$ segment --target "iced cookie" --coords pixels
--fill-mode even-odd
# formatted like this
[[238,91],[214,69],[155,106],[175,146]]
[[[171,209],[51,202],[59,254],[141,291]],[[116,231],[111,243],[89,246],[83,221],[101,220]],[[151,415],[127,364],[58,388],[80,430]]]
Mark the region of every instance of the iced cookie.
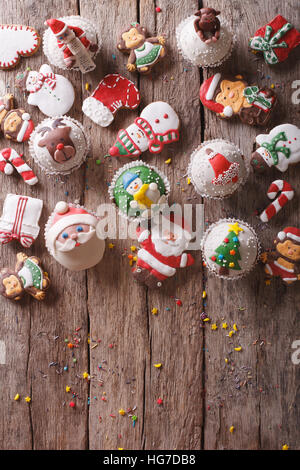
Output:
[[216,275],[225,279],[232,280],[243,277],[252,270],[258,259],[260,250],[260,245],[254,229],[244,222],[233,219],[220,219],[219,221],[211,225],[205,233],[202,242],[202,255],[208,269]]
[[249,42],[249,46],[251,50],[259,52],[263,54],[265,62],[270,65],[273,65],[285,61],[292,50],[300,44],[300,34],[285,18],[278,14],[272,21],[259,29],[254,33],[254,37],[251,38]]
[[73,86],[69,80],[63,76],[54,73],[49,65],[45,64],[41,66],[39,71],[35,71],[28,69],[24,72],[17,74],[15,82],[17,87],[23,91],[29,93],[28,98],[28,104],[38,106],[41,112],[47,116],[53,117],[66,114],[69,111],[73,104],[75,96]]
[[290,124],[282,124],[272,129],[269,134],[261,134],[256,137],[256,142],[259,146],[253,154],[252,152],[251,164],[255,171],[262,172],[274,166],[282,172],[285,172],[290,164],[293,165],[300,161],[300,130],[297,126]]
[[5,138],[17,142],[24,142],[28,140],[34,128],[34,124],[29,113],[22,109],[14,107],[14,98],[12,94],[7,94],[0,98],[0,120],[1,130]]
[[179,25],[176,30],[177,45],[184,58],[194,65],[201,67],[215,67],[221,65],[231,54],[235,41],[235,37],[230,30],[228,24],[223,20],[219,21],[217,16],[221,13],[211,8],[202,8],[198,12],[182,21]]
[[208,79],[204,81],[200,88],[200,100],[204,106],[217,114],[220,118],[231,118],[238,115],[240,119],[245,124],[261,126],[265,126],[270,119],[277,100],[276,94],[272,89],[264,87],[260,88],[256,85],[249,86],[240,74],[233,77],[222,76],[221,73],[217,73]]
[[277,237],[274,241],[275,251],[270,251],[262,253],[261,258],[262,261],[265,265],[265,272],[268,278],[275,277],[280,277],[283,282],[288,285],[293,284],[295,281],[300,280],[300,229],[295,227],[287,227],[278,233]]
[[38,125],[31,137],[29,145],[32,157],[47,174],[68,174],[80,167],[80,166],[86,158],[89,148],[89,140],[87,135],[84,130],[83,126],[77,121],[67,116],[63,116],[58,118],[47,118]]
[[18,172],[25,183],[31,186],[35,185],[38,181],[38,179],[33,171],[23,159],[23,154],[20,154],[11,148],[5,148],[0,151],[0,170],[3,174],[7,175],[11,175],[15,168],[17,172]]
[[109,189],[109,194],[111,199],[119,209],[120,214],[126,217],[133,219],[143,217],[148,218],[151,214],[151,205],[161,205],[166,203],[170,188],[169,182],[165,176],[154,167],[148,165],[142,161],[135,161],[122,167],[116,172]]
[[248,176],[248,168],[246,165],[244,157],[239,148],[230,142],[220,139],[204,142],[192,153],[188,170],[188,174],[197,193],[204,197],[221,198],[231,196],[240,186],[244,184]]
[[50,27],[45,32],[43,38],[43,46],[44,52],[50,63],[60,68],[67,69],[79,69],[82,73],[86,73],[95,69],[96,65],[94,59],[99,50],[101,45],[99,35],[94,25],[87,19],[80,16],[70,16],[57,19],[48,19],[45,24]]
[[103,256],[105,248],[105,241],[97,236],[96,229],[99,219],[91,212],[81,206],[60,201],[56,206],[49,218],[45,228],[45,239],[48,250],[53,257],[62,265],[66,268],[72,271],[79,271],[91,268],[100,262]]
[[28,248],[31,246],[38,236],[40,230],[39,221],[43,206],[43,201],[39,199],[30,197],[13,194],[7,194],[3,207],[3,212],[0,218],[0,243],[5,244],[15,240],[19,241],[23,247]]
[[38,50],[41,40],[36,30],[30,26],[10,24],[0,24],[0,42],[1,46],[0,53],[0,69],[10,69],[15,67],[19,62],[21,57],[27,57],[33,55]]
[[165,40],[162,35],[157,37],[148,37],[147,29],[134,21],[120,36],[117,46],[118,50],[126,54],[130,54],[127,65],[127,69],[131,72],[137,71],[142,74],[148,74],[156,63],[166,55],[165,46],[164,48]]
[[106,127],[110,125],[114,119],[114,117],[118,110],[123,108],[131,110],[135,110],[140,105],[140,95],[139,91],[132,81],[118,74],[108,74],[100,82],[90,97],[86,98],[83,102],[82,111],[97,124],[103,127]]
[[17,262],[14,270],[7,268],[0,269],[0,292],[5,298],[17,301],[21,299],[25,292],[27,293],[37,300],[44,300],[46,292],[50,285],[50,280],[47,272],[43,270],[40,259],[34,256],[29,257],[24,253],[17,253]]
[[179,140],[179,131],[180,123],[179,118],[175,111],[167,102],[152,102],[142,110],[140,117],[135,118],[135,122],[125,129],[121,129],[118,133],[117,139],[113,146],[109,151],[109,155],[115,157],[136,157],[140,156],[142,152],[148,150],[152,153],[160,153],[165,145]]

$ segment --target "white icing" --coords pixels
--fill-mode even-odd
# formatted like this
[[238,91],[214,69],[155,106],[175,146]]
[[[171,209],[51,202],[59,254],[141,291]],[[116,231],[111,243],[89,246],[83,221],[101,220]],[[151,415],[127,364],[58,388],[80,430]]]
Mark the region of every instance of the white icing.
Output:
[[89,118],[97,124],[103,127],[106,127],[110,125],[114,119],[112,112],[100,101],[93,97],[88,97],[83,101],[82,110]]
[[25,56],[33,54],[39,48],[39,38],[35,30],[30,27],[21,25],[0,25],[0,68],[8,68],[14,67],[17,63],[20,55]]
[[[148,104],[143,110],[140,115],[140,116],[148,121],[152,128],[155,133],[160,134],[164,134],[171,130],[177,130],[179,127],[179,118],[177,114],[174,110],[168,103],[159,101]],[[168,114],[167,118],[163,117]],[[158,120],[160,122],[155,122]]]

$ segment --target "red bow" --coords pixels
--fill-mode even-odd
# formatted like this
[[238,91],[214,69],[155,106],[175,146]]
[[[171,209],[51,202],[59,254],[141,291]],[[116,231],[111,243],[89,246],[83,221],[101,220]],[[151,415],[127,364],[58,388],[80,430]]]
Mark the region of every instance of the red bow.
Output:
[[17,234],[9,231],[0,231],[0,243],[2,244],[6,244],[14,240],[18,240],[22,245],[23,247],[28,248],[31,246],[34,241],[33,237],[29,235],[25,235],[24,233]]

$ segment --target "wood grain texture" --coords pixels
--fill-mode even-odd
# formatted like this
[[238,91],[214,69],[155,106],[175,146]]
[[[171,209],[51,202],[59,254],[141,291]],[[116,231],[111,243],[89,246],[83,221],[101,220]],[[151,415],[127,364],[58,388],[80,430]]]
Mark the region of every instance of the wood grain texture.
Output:
[[[2,175],[1,207],[7,192],[37,196],[44,200],[40,237],[29,252],[41,257],[53,284],[47,300],[42,303],[26,298],[19,306],[1,299],[2,315],[0,338],[6,345],[6,365],[0,365],[0,449],[280,449],[285,442],[293,449],[299,448],[299,367],[291,363],[291,343],[299,337],[299,286],[286,288],[272,280],[271,286],[265,286],[261,265],[246,279],[232,285],[208,275],[203,271],[200,253],[195,251],[195,265],[180,272],[157,292],[139,286],[133,281],[127,256],[135,240],[108,239],[103,260],[95,268],[76,274],[68,272],[49,256],[44,245],[43,226],[58,200],[78,201],[93,210],[109,201],[107,189],[114,173],[128,159],[104,158],[115,139],[118,129],[127,127],[147,104],[160,100],[169,102],[179,114],[181,121],[181,138],[179,143],[168,145],[159,156],[144,153],[143,159],[168,175],[171,185],[170,203],[202,203],[187,183],[185,175],[191,152],[202,141],[222,136],[238,145],[249,159],[257,130],[241,124],[218,120],[212,112],[201,109],[198,97],[200,82],[216,70],[200,70],[185,62],[177,50],[174,31],[179,22],[197,10],[203,3],[196,0],[163,0],[96,0],[83,0],[11,1],[9,11],[4,0],[0,0],[0,21],[33,25],[42,35],[45,18],[79,14],[93,21],[101,33],[102,49],[97,58],[97,69],[89,74],[57,71],[71,80],[76,91],[75,105],[68,114],[83,123],[91,138],[91,152],[86,164],[67,178],[48,178],[34,165],[41,182],[34,188],[26,187],[19,177]],[[246,73],[251,82],[285,84],[283,89],[278,88],[280,104],[270,127],[285,121],[299,123],[299,107],[291,103],[291,82],[299,78],[299,51],[293,53],[293,58],[271,70],[247,50],[247,39],[255,30],[279,13],[299,25],[299,11],[296,0],[283,4],[269,0],[256,0],[247,4],[238,0],[211,0],[208,5],[221,10],[237,34],[238,44],[231,59],[220,70],[233,73]],[[236,216],[254,225],[263,244],[267,247],[281,227],[300,224],[297,198],[264,228],[253,212],[267,203],[266,191],[271,181],[282,176],[274,171],[264,176],[251,176],[245,187],[235,196],[223,202],[205,201],[205,225],[225,216]],[[92,91],[105,74],[118,72],[134,81],[140,89],[142,100],[138,112],[121,110],[108,128],[97,126],[81,112],[82,100],[89,95],[84,86],[88,82]],[[140,21],[152,35],[166,33],[168,56],[155,67],[149,77],[130,74],[126,69],[127,57],[118,52],[115,46],[120,32],[132,21]],[[15,94],[18,104],[28,109],[26,98],[14,86],[15,71],[0,72],[0,80]],[[13,242],[1,248],[1,266],[13,266],[20,246]],[[36,70],[46,61],[41,47],[37,54],[21,61],[16,70],[23,70],[27,65]],[[203,308],[202,292],[206,289],[205,312],[220,326],[216,332],[199,319]],[[285,177],[300,193],[299,168],[290,168]],[[223,318],[231,328],[235,322],[239,330],[231,339],[221,325]],[[29,107],[36,124],[45,118],[36,107]],[[76,409],[68,407],[73,395],[64,390],[68,384],[75,395]],[[72,340],[79,338],[78,346],[70,351],[64,339]],[[30,162],[28,146],[15,144]],[[88,383],[81,375],[87,370],[92,379]],[[122,417],[118,412],[120,408],[133,410]],[[30,406],[23,400],[26,395],[33,397]],[[237,345],[244,347],[241,353],[232,350]],[[12,400],[17,392],[22,396],[19,402]],[[7,146],[7,141],[0,137],[1,147]],[[162,369],[155,369],[154,363],[162,363]],[[157,398],[163,398],[163,406],[157,405]],[[132,420],[133,413],[138,417],[134,427]],[[163,8],[161,14],[155,11],[156,6]],[[151,313],[153,307],[158,309],[157,316]],[[164,162],[169,158],[173,159],[169,166]],[[175,305],[178,297],[183,306]],[[228,432],[233,424],[235,433]]]

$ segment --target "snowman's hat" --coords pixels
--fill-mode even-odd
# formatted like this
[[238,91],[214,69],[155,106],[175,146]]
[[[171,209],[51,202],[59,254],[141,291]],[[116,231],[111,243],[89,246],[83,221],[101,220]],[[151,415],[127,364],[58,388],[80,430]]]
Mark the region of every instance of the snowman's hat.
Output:
[[126,129],[121,129],[118,133],[116,141],[109,151],[109,155],[115,157],[127,157],[131,156],[133,157],[137,157],[141,154],[141,150],[137,146],[128,133]]
[[138,179],[138,175],[136,173],[126,172],[123,176],[122,181],[125,191],[132,181],[134,181],[137,177]]
[[221,79],[221,74],[217,73],[208,79],[204,81],[200,88],[200,92],[199,93],[202,104],[209,109],[218,114],[222,114],[227,117],[231,117],[233,114],[233,110],[231,106],[224,106],[220,103],[216,103],[213,99],[217,88]]

